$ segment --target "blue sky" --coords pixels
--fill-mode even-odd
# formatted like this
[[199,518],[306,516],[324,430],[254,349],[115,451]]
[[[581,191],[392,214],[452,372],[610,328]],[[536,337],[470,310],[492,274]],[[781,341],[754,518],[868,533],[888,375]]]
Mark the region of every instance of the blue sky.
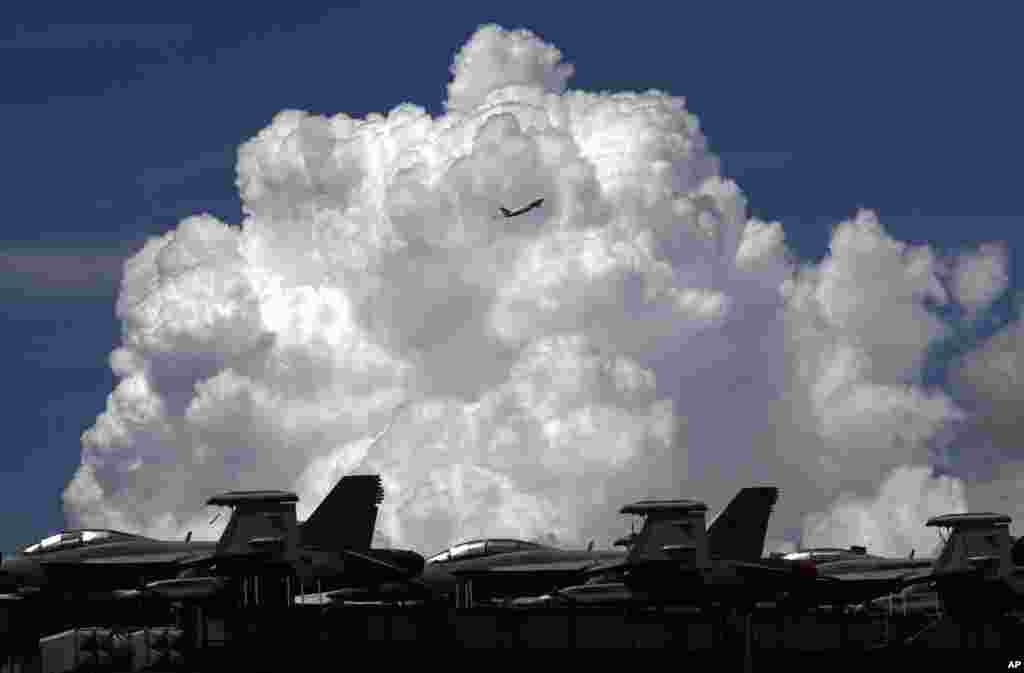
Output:
[[0,453],[0,549],[9,549],[62,526],[61,493],[79,461],[79,435],[94,422],[114,384],[107,357],[120,338],[113,312],[121,263],[147,239],[171,230],[182,217],[206,211],[234,224],[242,218],[234,174],[235,150],[285,108],[360,116],[410,101],[440,115],[453,54],[481,23],[528,28],[558,47],[577,70],[568,87],[592,91],[660,89],[684,97],[723,162],[723,173],[740,183],[754,216],[783,222],[791,248],[810,261],[826,254],[831,227],[861,206],[874,209],[894,238],[950,250],[1001,239],[1010,249],[1012,287],[1017,289],[1016,259],[1024,246],[1019,163],[1024,150],[1018,66],[1024,59],[1016,30],[1020,19],[1004,10],[963,12],[935,5],[833,4],[814,9],[722,2],[705,6],[632,3],[578,13],[570,3],[458,3],[331,9],[307,3],[286,12],[211,4],[165,13],[56,13],[48,9],[7,11],[0,32],[0,122],[6,133],[3,165],[5,224],[0,243],[0,288],[6,309],[0,324],[7,380],[6,445]]

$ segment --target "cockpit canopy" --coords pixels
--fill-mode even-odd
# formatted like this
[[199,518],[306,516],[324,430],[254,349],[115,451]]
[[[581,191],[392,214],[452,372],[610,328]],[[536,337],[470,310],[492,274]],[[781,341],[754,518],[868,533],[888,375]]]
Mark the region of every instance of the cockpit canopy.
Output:
[[60,533],[44,538],[39,542],[25,548],[22,553],[27,554],[34,554],[66,549],[80,546],[106,543],[118,539],[127,539],[137,537],[130,534],[106,530],[74,530]]
[[425,563],[440,563],[505,553],[524,551],[543,548],[543,545],[537,543],[513,539],[481,539],[464,542],[456,545],[427,559]]

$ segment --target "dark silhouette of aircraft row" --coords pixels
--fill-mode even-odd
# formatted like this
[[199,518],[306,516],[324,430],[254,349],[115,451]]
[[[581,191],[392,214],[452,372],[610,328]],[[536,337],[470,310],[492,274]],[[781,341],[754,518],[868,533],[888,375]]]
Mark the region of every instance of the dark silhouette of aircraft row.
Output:
[[255,491],[229,492],[208,499],[208,505],[232,508],[231,517],[218,542],[191,541],[191,532],[184,541],[159,540],[112,530],[68,530],[46,538],[0,563],[0,588],[23,595],[50,593],[143,592],[170,599],[201,598],[220,592],[231,576],[254,574],[268,569],[287,570],[301,582],[317,583],[380,582],[421,573],[425,559],[415,552],[395,549],[372,549],[370,544],[383,491],[378,475],[344,476],[306,521],[297,523],[295,511],[296,494],[282,491]]
[[[529,541],[510,539],[479,539],[461,543],[428,558],[423,572],[418,578],[371,587],[343,589],[329,594],[335,600],[360,601],[447,600],[459,595],[459,587],[469,582],[487,586],[494,593],[507,596],[527,595],[627,571],[638,577],[664,563],[674,568],[694,561],[702,547],[692,538],[694,525],[704,532],[703,517],[706,505],[690,500],[642,501],[626,507],[622,512],[647,517],[642,531],[615,543],[629,550],[594,550],[592,545],[584,550],[568,550]],[[760,556],[769,515],[777,495],[777,488],[744,488],[706,532],[710,545],[720,556],[754,560]]]
[[508,600],[542,595],[553,604],[634,602],[749,605],[764,601],[789,601],[796,605],[859,604],[923,583],[935,588],[947,611],[963,613],[1009,609],[1024,602],[1024,537],[1015,543],[1009,533],[1010,517],[989,513],[951,514],[929,520],[926,525],[951,530],[939,557],[896,559],[867,555],[865,548],[808,550],[766,558],[762,556],[767,525],[779,493],[776,487],[743,488],[710,525],[705,527],[706,503],[694,500],[646,500],[627,505],[619,513],[642,517],[642,529],[617,542],[625,550],[566,550],[530,541],[498,538],[470,540],[426,559],[412,550],[371,548],[371,540],[383,491],[378,474],[344,476],[306,521],[296,521],[296,494],[282,491],[229,492],[209,499],[207,504],[232,508],[231,519],[217,542],[165,541],[109,530],[67,530],[32,545],[0,564],[0,589],[23,595],[109,592],[114,595],[151,595],[174,601],[218,595],[237,577],[269,573],[286,576],[334,601],[455,601],[465,605],[477,596]]
[[329,598],[342,601],[471,600],[475,585],[483,588],[478,597],[503,598],[545,595],[523,600],[525,604],[592,604],[682,602],[706,606],[713,604],[751,605],[758,602],[788,603],[796,607],[862,605],[880,597],[927,588],[937,593],[947,613],[962,616],[988,616],[1024,605],[1024,537],[1014,542],[1009,532],[1010,517],[989,513],[950,514],[930,519],[926,525],[950,531],[938,558],[889,558],[868,554],[865,548],[805,550],[765,559],[762,554],[767,524],[779,491],[772,486],[743,489],[705,531],[706,504],[693,500],[643,501],[622,507],[621,513],[644,517],[641,531],[617,542],[629,550],[565,550],[523,540],[485,539],[466,541],[429,558],[420,576],[411,579],[331,592]]

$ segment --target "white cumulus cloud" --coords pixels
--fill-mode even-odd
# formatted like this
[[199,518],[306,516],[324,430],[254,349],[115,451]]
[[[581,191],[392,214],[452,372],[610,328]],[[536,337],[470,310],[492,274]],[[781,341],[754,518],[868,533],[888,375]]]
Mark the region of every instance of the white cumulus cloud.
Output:
[[[928,247],[896,242],[870,210],[836,226],[829,255],[818,265],[799,264],[787,249],[782,224],[752,219],[739,186],[725,177],[685,99],[659,91],[592,93],[567,89],[573,70],[556,48],[532,33],[485,26],[456,54],[445,114],[435,118],[411,103],[361,119],[285,110],[239,150],[237,182],[246,217],[237,225],[198,215],[148,244],[127,262],[117,308],[124,335],[110,362],[120,381],[83,441],[82,463],[64,496],[71,520],[171,536],[200,525],[203,501],[216,492],[239,488],[294,488],[305,516],[343,473],[379,472],[388,491],[378,530],[388,542],[428,552],[477,534],[552,537],[562,543],[609,542],[622,533],[615,512],[631,498],[696,496],[718,509],[743,485],[772,482],[783,490],[770,533],[775,547],[812,512],[808,538],[869,537],[882,552],[917,544],[921,516],[961,504],[958,482],[921,476],[936,438],[965,414],[945,393],[920,385],[927,350],[949,333],[927,303],[983,303],[1002,290],[990,256],[966,263],[953,299],[945,295],[943,270]],[[877,493],[883,473],[885,506],[899,502],[901,516],[886,519],[865,497]],[[516,208],[539,198],[543,205],[515,218],[499,217],[499,207]]]
[[881,551],[887,554],[905,556],[913,552],[922,556],[931,556],[937,553],[941,540],[934,529],[925,528],[925,524],[929,518],[943,514],[967,511],[963,483],[951,477],[935,476],[930,467],[908,466],[898,468],[890,473],[880,487],[877,497],[873,499],[841,498],[827,515],[811,516],[808,521],[804,541],[807,546],[847,546],[851,541],[866,546],[872,552]]

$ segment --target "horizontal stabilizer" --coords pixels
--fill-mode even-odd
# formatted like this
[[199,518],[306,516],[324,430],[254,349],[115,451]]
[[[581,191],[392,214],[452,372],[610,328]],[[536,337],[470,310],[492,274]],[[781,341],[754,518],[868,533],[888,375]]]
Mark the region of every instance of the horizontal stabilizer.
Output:
[[355,562],[378,572],[382,572],[386,575],[392,578],[404,578],[410,576],[409,570],[401,566],[378,559],[368,555],[349,550],[343,550],[341,553],[346,562]]
[[226,585],[225,579],[217,577],[204,577],[200,578],[175,579],[153,582],[146,585],[146,592],[171,601],[208,598],[220,592]]
[[664,554],[670,558],[674,559],[677,558],[683,559],[691,557],[696,553],[697,547],[693,545],[674,544],[676,545],[663,545],[661,549]]

